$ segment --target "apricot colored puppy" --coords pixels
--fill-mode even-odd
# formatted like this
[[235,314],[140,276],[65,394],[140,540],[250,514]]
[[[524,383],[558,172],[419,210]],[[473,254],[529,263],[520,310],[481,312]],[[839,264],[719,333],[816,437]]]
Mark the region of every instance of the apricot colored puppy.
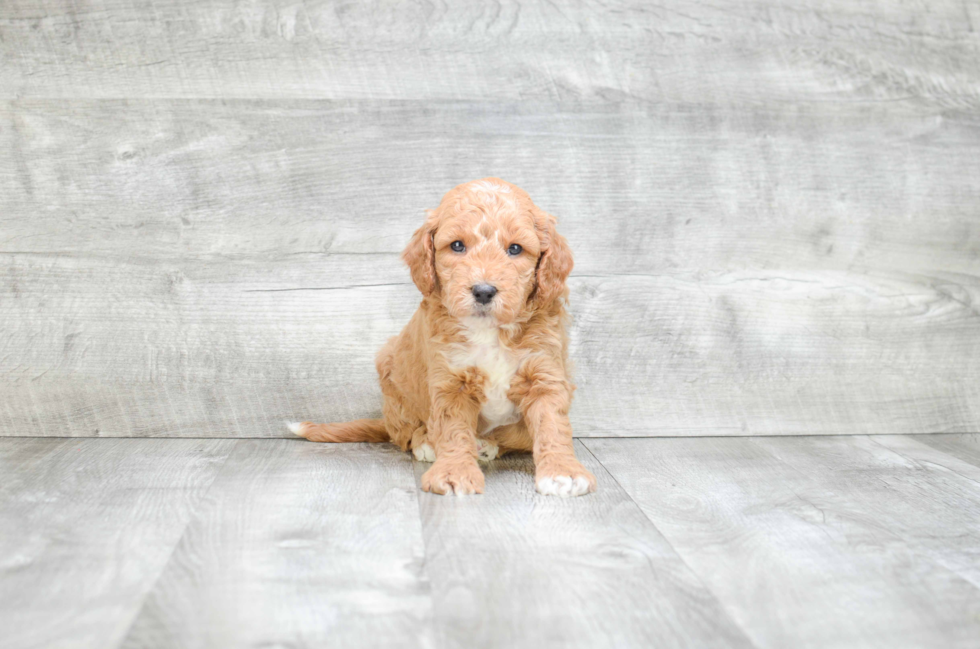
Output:
[[541,494],[577,496],[596,490],[596,479],[575,457],[568,414],[574,388],[569,378],[565,301],[568,293],[565,282],[574,264],[566,240],[556,232],[556,219],[536,206],[525,191],[500,179],[490,178],[460,185],[449,191],[412,237],[402,256],[424,298],[407,326],[381,349],[375,361],[384,397],[383,418],[331,424],[290,423],[291,431],[314,442],[390,441],[432,465],[422,477],[423,490],[441,494],[482,494],[485,480],[478,463],[511,451],[533,451],[536,487]]

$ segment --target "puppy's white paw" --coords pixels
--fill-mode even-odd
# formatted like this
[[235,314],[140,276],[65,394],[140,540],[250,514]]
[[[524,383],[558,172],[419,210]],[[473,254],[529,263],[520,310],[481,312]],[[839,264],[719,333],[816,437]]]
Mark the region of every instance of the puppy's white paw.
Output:
[[412,449],[413,454],[416,460],[423,462],[434,462],[436,458],[434,449],[430,444],[426,442]]
[[298,436],[302,436],[302,426],[303,428],[302,422],[286,422],[287,428],[294,434]]
[[479,438],[477,440],[478,460],[481,462],[489,462],[493,460],[498,456],[499,448],[494,442],[485,439]]
[[578,476],[574,478],[564,475],[542,478],[537,481],[536,486],[537,491],[544,495],[554,495],[562,497],[580,496],[589,493],[590,489],[590,484],[587,478],[583,476]]

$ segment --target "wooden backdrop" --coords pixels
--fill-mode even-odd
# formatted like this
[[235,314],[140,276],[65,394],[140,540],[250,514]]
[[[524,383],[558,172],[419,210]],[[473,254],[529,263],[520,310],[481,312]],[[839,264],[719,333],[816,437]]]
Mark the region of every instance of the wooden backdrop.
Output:
[[945,0],[870,2],[864,0],[699,2],[306,2],[166,0],[3,0],[0,11],[0,434],[20,436],[283,436],[285,419],[341,420],[380,412],[372,355],[407,319],[420,299],[397,255],[430,206],[458,182],[494,174],[520,185],[557,218],[574,251],[572,347],[578,386],[572,421],[581,436],[977,432],[980,420],[980,3]]

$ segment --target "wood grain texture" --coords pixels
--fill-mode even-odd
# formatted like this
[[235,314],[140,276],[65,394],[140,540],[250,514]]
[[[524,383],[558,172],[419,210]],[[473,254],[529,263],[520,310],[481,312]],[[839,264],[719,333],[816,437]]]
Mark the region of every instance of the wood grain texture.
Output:
[[[483,496],[458,498],[418,492],[426,550],[426,570],[431,580],[436,644],[442,647],[565,647],[569,646],[746,647],[752,646],[676,553],[582,445],[577,446],[578,457],[597,477],[601,486],[597,494],[571,499],[539,496],[533,486],[533,461],[527,453],[495,461],[486,471],[486,490]],[[417,480],[430,465],[416,463]]]
[[945,0],[893,3],[835,0],[733,2],[717,5],[670,0],[653,4],[634,0],[597,3],[479,2],[352,4],[318,1],[291,3],[269,1],[229,4],[213,0],[88,0],[63,4],[55,0],[6,0],[0,10],[0,40],[10,54],[0,72],[0,85],[6,98],[58,97],[379,98],[427,100],[613,100],[630,97],[652,102],[794,102],[859,97],[875,101],[923,97],[949,107],[980,107],[980,77],[976,67],[980,13],[975,4]]
[[[7,435],[281,435],[281,419],[338,420],[370,415],[380,409],[372,354],[407,321],[419,298],[397,256],[425,207],[434,205],[443,190],[466,178],[498,173],[528,187],[540,204],[557,214],[577,256],[572,286],[572,351],[579,387],[572,419],[579,436],[972,431],[980,424],[980,316],[980,239],[975,212],[980,200],[980,134],[969,116],[902,104],[886,107],[834,104],[785,108],[597,105],[555,113],[549,106],[418,105],[398,102],[206,102],[145,101],[7,102],[3,115],[10,156],[0,156],[0,274],[0,366],[7,398],[0,409],[0,431]],[[561,176],[541,159],[568,161]],[[459,151],[485,151],[485,158],[459,156]]]
[[128,633],[121,647],[216,647],[265,646],[318,647],[427,647],[432,614],[428,583],[423,570],[423,545],[410,456],[388,445],[321,445],[292,440],[238,440],[225,470],[216,479],[199,514],[192,521]]
[[980,242],[975,225],[980,146],[977,114],[913,102],[888,104],[834,102],[782,105],[649,104],[633,101],[568,105],[537,102],[420,104],[406,101],[204,101],[137,99],[122,101],[25,100],[0,102],[1,251],[131,259],[278,260],[301,254],[397,254],[442,194],[457,183],[495,173],[525,188],[541,206],[555,214],[575,253],[578,273],[654,274],[670,270],[704,274],[746,268],[776,272],[782,269],[945,271],[976,275]]
[[90,440],[0,439],[0,625],[5,649],[17,649],[62,647],[101,649],[117,646],[128,628],[235,442],[216,440]]
[[[911,460],[867,437],[589,440],[584,441],[758,647],[972,647],[980,633],[980,593],[974,576],[963,569],[970,548],[980,544],[980,484],[929,462]],[[906,442],[921,449],[933,450],[914,441]]]

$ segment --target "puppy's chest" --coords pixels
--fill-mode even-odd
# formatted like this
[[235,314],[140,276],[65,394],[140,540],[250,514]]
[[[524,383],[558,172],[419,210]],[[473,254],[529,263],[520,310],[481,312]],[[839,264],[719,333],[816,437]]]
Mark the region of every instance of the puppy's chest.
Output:
[[481,409],[478,433],[483,435],[500,426],[516,423],[520,417],[517,407],[507,396],[511,382],[520,365],[520,357],[513,351],[500,344],[496,332],[477,332],[467,338],[466,342],[455,345],[447,357],[451,365],[456,368],[476,367],[488,378],[484,387],[485,401]]

